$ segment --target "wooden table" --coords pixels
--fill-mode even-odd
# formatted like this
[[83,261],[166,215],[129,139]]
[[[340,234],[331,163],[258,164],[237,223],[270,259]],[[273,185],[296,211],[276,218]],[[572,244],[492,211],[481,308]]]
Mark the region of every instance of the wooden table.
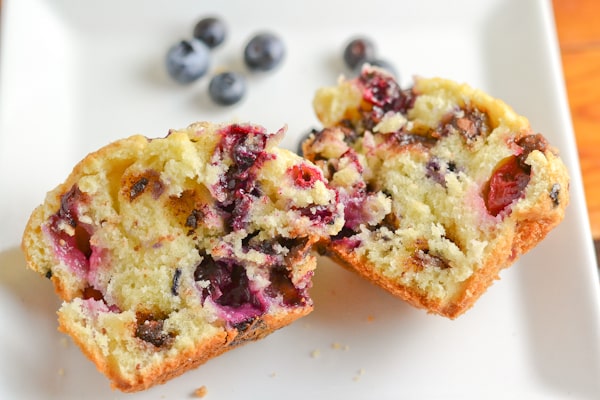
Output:
[[595,242],[597,256],[600,260],[600,0],[553,0],[554,11],[568,97],[579,154],[587,205],[590,218],[590,224]]

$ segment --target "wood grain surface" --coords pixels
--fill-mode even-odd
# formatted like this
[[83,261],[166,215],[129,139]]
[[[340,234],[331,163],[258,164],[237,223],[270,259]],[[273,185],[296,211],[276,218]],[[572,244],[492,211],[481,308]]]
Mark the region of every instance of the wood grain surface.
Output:
[[554,11],[567,91],[580,160],[581,167],[592,234],[595,240],[600,240],[600,0],[553,0]]

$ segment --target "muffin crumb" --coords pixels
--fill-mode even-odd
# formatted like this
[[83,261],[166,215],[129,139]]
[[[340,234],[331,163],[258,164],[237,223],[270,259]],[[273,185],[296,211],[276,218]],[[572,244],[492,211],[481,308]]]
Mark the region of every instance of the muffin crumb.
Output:
[[205,397],[207,393],[207,387],[204,385],[200,386],[202,387],[197,388],[194,392],[194,397],[201,398]]

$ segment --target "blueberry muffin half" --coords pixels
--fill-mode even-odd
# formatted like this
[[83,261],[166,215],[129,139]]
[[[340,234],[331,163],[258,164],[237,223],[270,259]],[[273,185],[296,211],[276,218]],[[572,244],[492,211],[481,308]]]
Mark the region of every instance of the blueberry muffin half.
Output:
[[113,387],[125,391],[141,390],[174,377],[237,345],[260,338],[310,312],[313,305],[308,292],[317,259],[309,251],[313,244],[337,233],[343,225],[342,211],[335,191],[329,187],[321,171],[311,163],[288,151],[275,147],[284,133],[269,134],[260,126],[239,124],[223,125],[196,123],[183,130],[173,130],[164,138],[157,139],[135,136],[113,143],[84,158],[74,169],[66,181],[48,194],[44,203],[33,212],[25,230],[22,245],[29,267],[51,280],[58,294],[64,301],[58,313],[60,330],[69,334],[85,353],[112,382]]
[[414,305],[454,319],[469,308],[498,276],[499,271],[515,262],[518,257],[536,245],[563,219],[568,200],[569,180],[566,169],[557,152],[542,135],[533,131],[527,119],[517,114],[505,103],[469,86],[442,79],[416,79],[412,88],[403,90],[393,78],[382,70],[367,66],[357,78],[340,81],[337,86],[322,88],[315,94],[314,109],[324,128],[316,131],[303,143],[304,155],[319,166],[333,187],[339,191],[340,200],[344,205],[345,223],[341,232],[333,236],[324,249],[327,253],[363,276]]

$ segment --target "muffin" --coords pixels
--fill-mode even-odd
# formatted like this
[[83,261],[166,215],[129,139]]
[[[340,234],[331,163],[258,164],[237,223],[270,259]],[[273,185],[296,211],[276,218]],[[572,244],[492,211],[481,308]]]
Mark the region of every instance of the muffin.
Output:
[[34,210],[24,232],[22,246],[29,267],[51,280],[63,302],[58,312],[59,329],[70,335],[83,351],[110,380],[113,387],[126,392],[138,391],[163,382],[203,363],[213,357],[246,342],[261,338],[311,312],[313,305],[308,292],[317,260],[310,250],[313,245],[339,232],[343,224],[343,213],[335,191],[328,185],[320,169],[293,153],[277,147],[284,132],[268,133],[263,127],[249,124],[215,124],[200,122],[181,130],[172,130],[165,138],[151,139],[138,135],[114,142],[87,156],[75,167],[64,183],[48,193],[44,203]]
[[315,163],[336,190],[344,207],[344,228],[321,247],[322,251],[362,276],[415,306],[454,319],[471,307],[499,275],[500,270],[511,265],[523,254],[535,246],[563,219],[568,200],[569,177],[556,149],[551,146],[542,134],[534,132],[526,118],[519,115],[505,103],[467,85],[440,78],[416,78],[412,87],[403,90],[391,75],[380,69],[366,66],[357,78],[341,79],[337,86],[320,88],[314,97],[314,109],[324,128],[314,131],[302,145],[304,156]]

